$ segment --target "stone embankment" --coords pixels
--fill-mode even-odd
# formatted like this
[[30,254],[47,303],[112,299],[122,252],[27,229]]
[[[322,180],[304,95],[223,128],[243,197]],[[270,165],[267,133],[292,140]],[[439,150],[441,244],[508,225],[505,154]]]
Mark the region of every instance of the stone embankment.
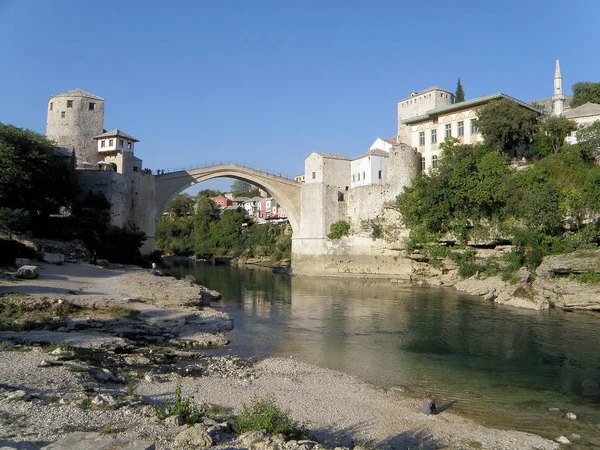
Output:
[[[51,313],[44,329],[0,333],[0,447],[23,450],[44,448],[91,449],[176,449],[197,448],[317,450],[327,448],[450,448],[557,449],[558,443],[531,434],[488,428],[457,416],[446,410],[434,417],[420,414],[420,400],[403,396],[398,390],[385,390],[340,373],[285,359],[269,359],[257,362],[228,356],[205,356],[190,347],[225,342],[218,337],[233,326],[228,315],[204,306],[215,295],[192,281],[152,276],[147,271],[131,268],[109,270],[82,264],[49,265],[41,264],[36,280],[16,280],[11,269],[0,281],[3,311],[13,311],[23,329],[34,326],[36,314]],[[297,441],[256,432],[240,436],[234,433],[228,418],[256,398],[271,398],[295,420],[305,425],[316,440]],[[188,426],[176,415],[160,420],[155,409],[172,400],[179,385],[182,392],[202,412],[199,423]]]
[[[414,266],[412,281],[417,283],[438,286],[452,286],[460,291],[479,296],[487,300],[502,304],[518,307],[533,309],[561,308],[567,310],[581,310],[600,311],[600,285],[595,282],[578,282],[575,277],[584,274],[600,274],[600,252],[580,252],[546,257],[533,273],[523,266],[506,282],[500,276],[486,277],[482,273],[463,280],[458,276],[455,264],[448,259],[442,261],[443,269],[434,268],[417,255],[413,256]],[[500,256],[507,248],[496,250],[478,250],[478,257]]]

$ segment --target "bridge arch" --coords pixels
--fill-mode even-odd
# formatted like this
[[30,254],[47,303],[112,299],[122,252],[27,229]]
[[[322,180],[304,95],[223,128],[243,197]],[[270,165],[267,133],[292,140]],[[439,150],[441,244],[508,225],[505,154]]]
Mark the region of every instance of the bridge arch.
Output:
[[153,218],[155,225],[166,209],[170,201],[178,194],[189,187],[200,182],[216,178],[232,178],[248,182],[268,192],[282,207],[286,213],[293,232],[298,232],[300,225],[301,191],[301,183],[289,179],[239,165],[233,164],[222,164],[211,166],[156,175],[155,201],[153,210],[155,214]]

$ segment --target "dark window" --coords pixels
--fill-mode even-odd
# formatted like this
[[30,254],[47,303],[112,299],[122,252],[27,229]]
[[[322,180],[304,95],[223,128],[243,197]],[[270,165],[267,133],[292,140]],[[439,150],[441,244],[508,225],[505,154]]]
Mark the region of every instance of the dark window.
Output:
[[382,180],[382,170],[379,170],[378,175],[379,180]]
[[437,168],[437,155],[433,155],[432,158],[432,167],[433,169]]
[[89,110],[93,110],[91,111],[95,110],[95,103],[91,102],[89,104]]
[[113,139],[109,139],[108,145],[111,146],[113,146]]
[[106,146],[105,145],[106,141],[104,140],[101,141],[101,146],[102,148]]
[[50,111],[54,110],[53,109],[53,102],[50,102]]
[[66,111],[62,111],[61,114],[61,118],[65,118],[66,113],[64,112]]
[[119,140],[119,147],[122,148],[124,143],[124,142],[123,140]]
[[471,134],[475,134],[478,133],[478,129],[477,125],[476,120],[472,119],[471,122]]
[[312,179],[316,179],[316,172],[312,172]]
[[426,160],[425,157],[421,157],[420,166],[420,170],[422,171],[426,170],[425,169]]
[[72,108],[73,106],[73,100],[67,100],[67,108]]
[[130,149],[132,148],[132,143],[130,142],[127,143],[127,148]]

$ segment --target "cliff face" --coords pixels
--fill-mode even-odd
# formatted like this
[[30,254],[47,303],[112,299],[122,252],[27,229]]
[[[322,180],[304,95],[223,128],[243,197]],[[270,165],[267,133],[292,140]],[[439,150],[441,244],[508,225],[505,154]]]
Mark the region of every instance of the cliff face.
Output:
[[[571,310],[585,310],[600,311],[600,284],[594,281],[596,277],[600,278],[600,252],[591,252],[583,253],[573,253],[546,257],[534,273],[530,273],[526,268],[522,267],[515,275],[512,281],[504,281],[498,276],[483,278],[478,275],[462,280],[457,275],[455,270],[438,271],[423,263],[415,263],[414,280],[424,284],[454,286],[457,290],[482,297],[495,303],[540,310],[553,307]],[[576,275],[588,275],[589,282],[576,281]]]

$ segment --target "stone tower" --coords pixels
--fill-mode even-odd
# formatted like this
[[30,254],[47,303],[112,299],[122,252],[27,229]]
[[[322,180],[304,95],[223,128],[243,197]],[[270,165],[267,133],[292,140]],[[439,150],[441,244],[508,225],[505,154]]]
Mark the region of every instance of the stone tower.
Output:
[[562,77],[560,69],[559,61],[557,58],[556,62],[554,78],[554,92],[552,97],[553,105],[553,115],[556,116],[562,115],[564,111],[564,105],[566,97],[563,93],[562,81]]
[[97,144],[93,137],[103,133],[104,118],[104,99],[79,89],[73,89],[54,96],[48,100],[48,110],[46,130],[46,136],[56,142],[58,146],[70,152],[74,150],[78,164],[84,162],[95,164],[98,160]]

